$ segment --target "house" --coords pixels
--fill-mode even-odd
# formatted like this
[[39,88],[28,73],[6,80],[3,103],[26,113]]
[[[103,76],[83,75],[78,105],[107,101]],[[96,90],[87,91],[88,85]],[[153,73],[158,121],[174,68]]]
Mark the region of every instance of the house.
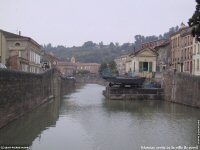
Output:
[[191,33],[192,29],[193,28],[188,27],[184,24],[182,22],[180,30],[172,35],[171,35],[170,39],[171,47],[171,68],[177,71],[178,72],[183,72],[191,74],[192,72],[192,60],[193,42],[193,38]]
[[44,70],[53,68],[57,68],[57,67],[59,60],[52,52],[48,53],[44,52],[42,59],[42,65],[43,63],[42,67]]
[[197,75],[200,76],[200,42],[197,42],[196,38],[194,36],[193,41],[193,66],[192,73],[193,75]]
[[41,72],[41,64],[40,64],[42,52],[41,50],[41,46],[35,41],[32,38],[19,35],[11,33],[6,31],[0,30],[0,43],[1,51],[0,49],[1,62],[5,64],[9,69],[21,71],[37,73]]
[[8,57],[8,53],[6,53],[6,39],[2,31],[0,29],[0,63],[4,64],[5,65],[6,64],[6,60]]
[[156,70],[156,64],[158,53],[154,50],[156,49],[147,48],[145,48],[130,54],[131,62],[131,68],[133,75],[144,77],[150,78],[154,77]]
[[170,42],[169,41],[159,46],[155,47],[156,52],[158,53],[157,62],[156,68],[156,72],[160,72],[161,73],[166,70],[170,68],[171,56]]
[[77,73],[82,71],[86,71],[93,74],[98,74],[100,66],[100,64],[96,63],[76,63],[76,66],[77,70],[76,71]]
[[114,60],[116,64],[118,72],[119,72],[119,75],[125,75],[127,73],[126,64],[127,60],[129,59],[129,55],[121,55],[123,56],[118,57],[115,59]]
[[73,76],[76,72],[76,62],[75,57],[72,57],[70,61],[71,62],[59,61],[58,64],[58,68],[62,74],[62,75],[69,76]]
[[98,74],[100,66],[100,64],[96,63],[82,63],[76,62],[76,60],[74,56],[72,57],[70,62],[59,61],[58,64],[58,66],[57,66],[60,71],[63,75],[70,76],[74,75],[75,73],[84,72],[84,71],[94,74]]
[[179,58],[181,65],[182,67],[183,65],[183,70],[180,71],[187,73],[192,74],[192,69],[193,63],[192,65],[193,57],[192,59],[193,55],[193,43],[192,28],[188,27],[184,27],[180,33],[181,39],[181,58]]

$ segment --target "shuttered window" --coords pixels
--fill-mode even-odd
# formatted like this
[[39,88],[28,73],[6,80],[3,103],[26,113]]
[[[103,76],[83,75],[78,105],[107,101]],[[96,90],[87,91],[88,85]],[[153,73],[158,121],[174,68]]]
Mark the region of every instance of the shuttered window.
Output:
[[139,62],[139,72],[143,72],[143,62]]
[[149,72],[152,72],[152,62],[149,62]]

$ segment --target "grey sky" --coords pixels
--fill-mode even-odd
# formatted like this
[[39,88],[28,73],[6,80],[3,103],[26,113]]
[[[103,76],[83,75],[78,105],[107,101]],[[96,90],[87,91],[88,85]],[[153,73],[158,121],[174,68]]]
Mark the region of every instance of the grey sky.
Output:
[[121,43],[130,42],[134,42],[134,35],[138,34],[149,35],[158,35],[167,31],[172,26],[180,25],[182,21],[186,23],[195,10],[196,0],[0,0],[0,28],[7,31],[16,33],[18,29],[22,31],[22,35],[29,36],[36,40],[39,44],[51,43],[55,45],[77,46],[81,45],[86,41],[91,40],[98,43],[102,41],[106,44],[110,42],[117,42]]

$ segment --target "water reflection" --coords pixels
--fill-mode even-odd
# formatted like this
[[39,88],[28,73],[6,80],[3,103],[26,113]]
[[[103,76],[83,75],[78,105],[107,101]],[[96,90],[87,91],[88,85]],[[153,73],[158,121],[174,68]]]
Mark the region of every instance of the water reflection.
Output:
[[77,85],[76,89],[73,93],[69,93],[60,101],[58,100],[46,105],[10,124],[6,127],[0,130],[0,145],[16,144],[19,145],[31,145],[31,150],[53,150],[57,149],[62,150],[68,149],[73,150],[124,150],[139,150],[141,145],[150,146],[160,146],[197,145],[197,120],[200,119],[200,110],[184,106],[161,101],[110,101],[105,99],[102,94],[105,87],[98,85],[90,84],[88,85]]
[[49,129],[49,127],[55,127],[56,125],[56,121],[58,120],[59,114],[60,101],[59,100],[55,100],[45,104],[32,112],[27,114],[13,122],[9,124],[5,127],[0,130],[0,145],[24,145],[28,146],[32,145],[32,141],[37,137],[40,137],[43,131]]

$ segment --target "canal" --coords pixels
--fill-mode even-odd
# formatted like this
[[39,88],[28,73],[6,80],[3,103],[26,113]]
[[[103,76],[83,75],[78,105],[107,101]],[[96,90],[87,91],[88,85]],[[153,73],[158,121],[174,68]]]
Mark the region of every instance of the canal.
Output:
[[197,120],[200,119],[200,110],[182,105],[175,104],[162,101],[110,101],[105,99],[102,94],[105,87],[93,84],[88,84],[86,85],[81,85],[63,97],[63,99],[52,101],[43,105],[34,111],[23,116],[0,130],[0,145],[5,145],[30,146],[31,150],[83,150],[140,150],[142,146],[198,146],[197,139]]

